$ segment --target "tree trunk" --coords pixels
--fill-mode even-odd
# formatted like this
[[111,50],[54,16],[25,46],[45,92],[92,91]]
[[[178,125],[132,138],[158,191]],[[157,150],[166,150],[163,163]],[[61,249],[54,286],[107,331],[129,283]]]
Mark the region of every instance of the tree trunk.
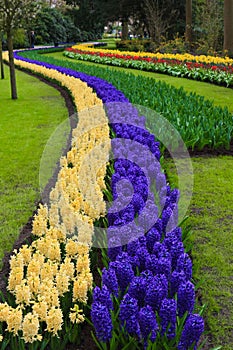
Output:
[[0,59],[1,73],[1,79],[4,79],[4,68],[3,64],[2,49],[2,38],[0,34]]
[[224,45],[223,49],[228,51],[228,55],[231,57],[233,57],[233,0],[224,0]]
[[11,30],[7,30],[7,41],[8,45],[9,61],[10,74],[11,90],[11,95],[12,99],[17,99],[17,91],[16,82],[15,69],[13,51],[13,43],[12,34],[12,30],[10,29]]
[[128,21],[127,19],[123,19],[122,22],[122,40],[127,40],[128,38]]
[[190,44],[192,41],[192,0],[186,0],[186,22],[185,35],[185,39],[186,43]]

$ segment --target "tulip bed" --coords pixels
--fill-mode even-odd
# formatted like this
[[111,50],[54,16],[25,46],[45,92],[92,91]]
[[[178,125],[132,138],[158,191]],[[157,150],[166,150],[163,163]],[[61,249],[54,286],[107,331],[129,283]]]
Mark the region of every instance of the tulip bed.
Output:
[[202,56],[194,56],[190,54],[164,54],[158,53],[154,54],[142,52],[130,52],[91,48],[84,44],[65,49],[64,56],[78,60],[88,61],[122,67],[138,69],[148,71],[164,73],[174,76],[181,77],[186,77],[191,79],[210,82],[223,85],[228,87],[233,85],[233,60],[227,57],[223,58],[218,57],[201,55]]
[[[213,149],[223,148],[228,149],[232,138],[233,124],[233,117],[227,108],[215,107],[212,102],[194,93],[187,94],[183,88],[177,89],[159,81],[142,76],[136,76],[132,74],[111,69],[63,60],[59,60],[43,55],[42,57],[40,53],[51,51],[45,50],[38,51],[29,51],[21,52],[20,55],[28,59],[40,61],[70,69],[80,71],[84,73],[104,79],[110,82],[128,98],[132,103],[150,108],[165,117],[179,132],[187,147],[194,149],[202,149],[206,146]],[[146,122],[149,129],[154,133],[154,122],[153,117],[148,116]],[[104,95],[101,91],[101,98],[105,99]]]
[[[34,240],[31,246],[25,245],[11,257],[11,269],[8,281],[9,300],[0,304],[0,318],[2,331],[1,348],[20,349],[65,349],[69,343],[78,344],[82,336],[82,324],[85,320],[94,324],[96,346],[101,349],[184,349],[196,349],[200,337],[204,330],[204,323],[195,306],[195,290],[192,280],[192,263],[184,247],[184,235],[178,225],[178,208],[179,190],[171,190],[161,169],[159,144],[146,128],[145,120],[130,103],[123,93],[102,79],[62,67],[25,58],[16,53],[16,65],[56,81],[68,89],[73,96],[79,119],[77,126],[73,131],[71,149],[62,160],[56,184],[51,191],[49,204],[41,205],[34,219],[32,232]],[[90,247],[95,241],[94,228],[103,225],[108,248],[102,248],[104,268],[100,271],[102,283],[92,291],[93,281],[90,258],[95,259],[96,251]],[[113,206],[106,211],[104,196],[114,198]],[[109,161],[110,150],[115,161]]]

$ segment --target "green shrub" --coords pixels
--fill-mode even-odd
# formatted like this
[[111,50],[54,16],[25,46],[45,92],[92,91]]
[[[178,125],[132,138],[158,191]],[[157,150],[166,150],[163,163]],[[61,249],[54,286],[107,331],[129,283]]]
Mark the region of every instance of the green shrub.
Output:
[[116,48],[120,50],[133,51],[137,52],[140,51],[148,51],[148,50],[150,46],[151,42],[150,40],[138,39],[134,39],[130,40],[121,40],[116,42]]
[[27,34],[25,30],[23,29],[15,29],[13,33],[13,39],[14,47],[15,49],[24,48],[29,46],[29,42]]

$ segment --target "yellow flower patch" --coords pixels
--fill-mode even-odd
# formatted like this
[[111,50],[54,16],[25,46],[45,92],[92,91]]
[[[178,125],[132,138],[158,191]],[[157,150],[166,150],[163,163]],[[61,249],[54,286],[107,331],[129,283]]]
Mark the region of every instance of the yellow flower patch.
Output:
[[[16,65],[23,68],[57,81],[71,92],[78,114],[78,123],[72,134],[72,143],[70,151],[60,161],[60,169],[56,183],[50,194],[50,205],[40,205],[37,213],[34,218],[32,232],[36,239],[31,246],[25,245],[11,257],[10,265],[11,269],[8,282],[8,290],[15,296],[17,305],[16,310],[6,304],[0,304],[0,322],[6,322],[8,331],[16,335],[21,331],[25,342],[32,343],[37,340],[42,340],[42,336],[39,332],[41,322],[45,322],[47,327],[46,331],[57,337],[64,323],[60,300],[71,289],[73,304],[69,306],[71,311],[69,318],[71,323],[79,323],[84,321],[83,312],[76,302],[87,303],[87,293],[92,287],[93,278],[90,269],[90,262],[89,253],[91,246],[94,227],[93,222],[106,214],[106,208],[102,192],[105,187],[104,179],[110,150],[110,143],[108,121],[101,101],[87,84],[78,79],[38,65],[18,60],[14,60]],[[7,60],[7,54],[4,52],[4,59]],[[26,306],[29,311],[25,314]]]

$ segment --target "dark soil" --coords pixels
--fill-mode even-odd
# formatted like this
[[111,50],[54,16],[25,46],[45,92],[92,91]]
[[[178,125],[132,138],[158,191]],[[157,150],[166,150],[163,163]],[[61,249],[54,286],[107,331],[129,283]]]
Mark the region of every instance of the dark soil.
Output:
[[[33,218],[37,211],[36,210],[29,219],[26,225],[22,229],[16,241],[15,242],[11,252],[6,253],[2,261],[3,265],[2,269],[0,272],[0,290],[6,297],[6,286],[10,268],[9,262],[14,250],[18,250],[22,245],[28,243],[29,245],[32,241],[32,234],[31,236]],[[66,350],[97,350],[98,348],[94,342],[91,335],[92,327],[86,323],[83,326],[81,334],[81,345],[67,345]],[[74,115],[75,111],[73,100],[68,91],[55,83],[47,80],[42,77],[26,71],[26,73],[36,77],[45,83],[57,89],[65,100],[68,111],[70,116]],[[223,149],[213,150],[207,146],[202,150],[189,150],[190,157],[209,157],[223,155],[228,155],[233,156],[233,141],[230,146],[229,150]],[[97,257],[96,263],[92,266],[92,270],[95,284],[100,286],[100,277],[97,268],[102,268],[101,256],[101,252],[99,249],[95,249],[95,253]],[[47,185],[43,197],[46,199],[51,189],[55,185],[59,168],[58,166],[57,169]],[[209,350],[213,345],[211,341],[211,335],[209,334],[202,337],[206,342],[202,350]],[[67,143],[67,150],[63,151],[65,155],[70,146],[71,145]],[[169,153],[165,151],[164,157],[170,157]],[[201,295],[198,295],[198,299],[201,305]],[[208,334],[208,325],[206,325],[207,332]],[[75,122],[71,118],[71,123]],[[75,125],[71,125],[73,129]],[[38,207],[40,203],[36,203]]]

